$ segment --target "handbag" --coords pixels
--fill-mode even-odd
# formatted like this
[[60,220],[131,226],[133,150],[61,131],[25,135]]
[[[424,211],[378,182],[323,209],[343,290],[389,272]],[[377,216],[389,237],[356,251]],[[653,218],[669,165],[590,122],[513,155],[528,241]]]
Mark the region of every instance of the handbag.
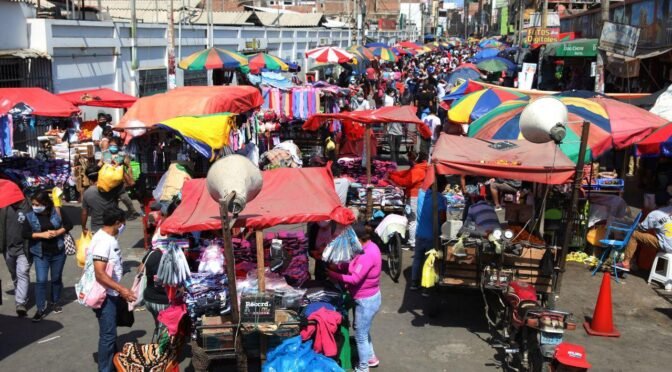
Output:
[[144,305],[144,291],[147,285],[146,270],[146,263],[151,255],[155,251],[150,251],[147,255],[143,262],[143,266],[141,270],[136,274],[131,290],[136,296],[136,301],[128,303],[129,310],[132,311],[137,307]]
[[[81,278],[75,286],[75,289],[78,303],[93,309],[99,309],[102,305],[106,297],[107,289],[98,282],[95,277],[95,273],[92,255],[90,253],[87,257],[83,273]],[[111,277],[113,270],[113,265],[108,263],[106,267],[106,273]]]
[[66,255],[75,255],[77,250],[76,248],[76,244],[74,239],[71,235],[70,233],[65,233],[64,236],[64,250]]
[[128,302],[124,298],[119,298],[117,304],[117,310],[116,319],[117,327],[132,327],[134,323],[134,316],[133,311],[130,311]]

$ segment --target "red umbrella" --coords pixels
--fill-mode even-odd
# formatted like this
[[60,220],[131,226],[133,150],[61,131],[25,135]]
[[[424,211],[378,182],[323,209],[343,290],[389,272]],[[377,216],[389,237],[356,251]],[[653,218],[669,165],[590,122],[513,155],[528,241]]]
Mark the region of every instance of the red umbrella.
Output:
[[3,190],[0,194],[0,208],[4,208],[25,199],[25,197],[20,188],[14,183],[10,181],[0,179],[0,190]]
[[416,43],[408,41],[403,41],[397,44],[399,45],[399,46],[404,48],[415,49],[421,49],[424,48],[420,45],[419,45]]
[[350,53],[340,48],[336,47],[321,47],[310,50],[305,53],[306,57],[313,59],[317,62],[324,63],[344,63],[348,62],[353,59],[353,55]]

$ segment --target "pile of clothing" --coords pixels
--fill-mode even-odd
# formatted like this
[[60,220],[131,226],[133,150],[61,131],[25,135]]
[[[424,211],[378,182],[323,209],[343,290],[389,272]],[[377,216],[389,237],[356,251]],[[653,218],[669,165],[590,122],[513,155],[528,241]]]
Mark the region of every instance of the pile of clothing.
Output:
[[18,184],[20,184],[21,188],[44,187],[49,188],[55,186],[63,187],[66,183],[70,181],[70,164],[66,161],[61,159],[49,160],[41,160],[30,158],[9,158],[4,160],[0,168],[0,172],[7,178]]
[[228,293],[227,278],[226,274],[198,273],[192,273],[190,279],[186,284],[185,302],[187,306],[187,312],[194,324],[196,324],[201,316],[205,315],[214,316],[227,314],[230,310],[230,298]]
[[261,109],[274,111],[277,115],[287,119],[301,119],[305,120],[309,117],[317,113],[321,105],[321,98],[320,91],[312,87],[295,87],[288,90],[284,90],[276,88],[262,87],[262,96],[265,99]]
[[[404,206],[404,192],[401,188],[393,186],[387,186],[385,187],[372,188],[372,199],[373,205],[386,206]],[[350,204],[356,205],[358,204],[365,205],[367,201],[367,188],[360,184],[352,183],[349,191],[348,200],[350,200]]]
[[279,168],[298,168],[302,167],[303,163],[301,151],[290,139],[277,145],[271,150],[265,152],[260,156],[259,163],[260,167],[264,170],[269,170]]
[[461,193],[451,192],[453,191],[445,193],[444,194],[445,199],[446,197],[448,207],[453,208],[459,208],[464,207],[465,203],[465,201],[464,197]]
[[[366,184],[367,179],[366,174],[366,168],[362,164],[362,158],[359,157],[355,158],[342,158],[338,160],[338,165],[340,166],[343,177],[350,177],[359,183]],[[388,173],[397,169],[396,163],[389,161],[373,160],[371,166],[372,173],[371,180],[371,184],[378,186],[385,186],[389,185],[383,180]]]

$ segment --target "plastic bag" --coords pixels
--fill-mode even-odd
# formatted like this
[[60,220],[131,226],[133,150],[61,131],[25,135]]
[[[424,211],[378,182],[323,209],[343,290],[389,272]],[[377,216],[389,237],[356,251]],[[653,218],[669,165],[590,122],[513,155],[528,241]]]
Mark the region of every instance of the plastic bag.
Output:
[[424,264],[422,272],[421,283],[422,288],[430,288],[434,286],[438,281],[438,275],[434,264],[437,256],[437,251],[434,249],[432,249],[425,253],[427,257]]
[[205,248],[202,252],[199,260],[200,262],[198,269],[198,272],[203,273],[205,272],[215,274],[220,274],[224,273],[224,258],[221,247],[214,244],[212,244]]
[[357,255],[363,253],[363,249],[359,241],[353,228],[349,226],[344,231],[328,244],[323,252],[322,259],[323,261],[331,263],[342,263],[349,262]]
[[90,232],[82,233],[76,243],[76,255],[77,265],[82,268],[85,266],[87,251],[89,246],[91,242],[92,237]]
[[[75,286],[75,289],[78,303],[93,309],[99,309],[102,305],[106,297],[107,289],[98,282],[95,277],[93,258],[90,254],[86,260],[86,264],[81,278]],[[106,273],[111,277],[114,266],[108,263],[106,267]]]
[[99,172],[98,181],[97,185],[98,189],[104,192],[108,192],[117,187],[123,182],[124,175],[123,166],[116,166],[109,164],[104,164]]
[[344,371],[335,361],[323,355],[315,353],[312,349],[312,341],[302,343],[300,336],[290,338],[286,339],[274,349],[267,354],[267,360],[261,369],[265,372],[337,372]]

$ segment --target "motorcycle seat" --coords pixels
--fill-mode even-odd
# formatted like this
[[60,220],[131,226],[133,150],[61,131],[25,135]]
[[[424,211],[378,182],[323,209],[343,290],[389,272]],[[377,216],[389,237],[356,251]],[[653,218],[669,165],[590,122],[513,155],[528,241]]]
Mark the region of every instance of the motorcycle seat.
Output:
[[517,310],[518,316],[520,319],[524,319],[526,316],[528,311],[533,310],[538,310],[540,309],[539,305],[536,301],[528,300],[522,300],[518,306]]

